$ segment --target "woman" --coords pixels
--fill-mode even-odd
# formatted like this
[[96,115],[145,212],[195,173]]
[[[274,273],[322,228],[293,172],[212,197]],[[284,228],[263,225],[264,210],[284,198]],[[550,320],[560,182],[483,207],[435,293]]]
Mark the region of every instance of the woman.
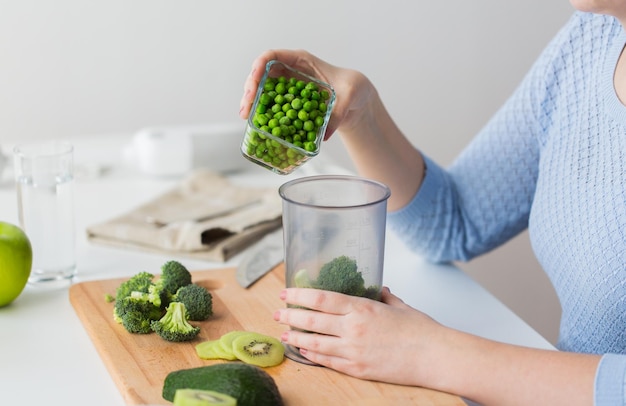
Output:
[[427,387],[460,395],[483,404],[558,405],[626,405],[626,106],[626,56],[621,56],[626,40],[626,0],[571,0],[578,11],[545,50],[512,96],[447,171],[414,148],[393,122],[373,85],[359,72],[333,66],[304,51],[267,51],[255,60],[242,97],[240,116],[246,118],[266,62],[275,58],[333,84],[338,97],[326,137],[338,130],[360,175],[386,183],[393,191],[389,203],[389,222],[411,247],[435,261],[467,260],[493,249],[528,227],[534,252],[554,285],[563,309],[558,347],[561,351],[537,350],[499,343],[447,328],[409,306],[385,289],[382,303],[319,290],[287,289],[280,294],[284,302],[318,310],[281,309],[273,316],[278,322],[322,334],[286,331],[281,340],[300,348],[305,358],[359,378]]

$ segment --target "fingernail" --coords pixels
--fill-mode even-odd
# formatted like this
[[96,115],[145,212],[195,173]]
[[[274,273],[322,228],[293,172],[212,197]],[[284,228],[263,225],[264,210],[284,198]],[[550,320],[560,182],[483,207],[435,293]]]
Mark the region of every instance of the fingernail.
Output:
[[278,310],[274,312],[273,317],[275,321],[279,321],[280,319],[280,311]]
[[284,290],[282,290],[279,295],[279,296],[281,300],[285,300],[287,296],[287,292]]
[[288,332],[284,332],[282,333],[280,338],[282,342],[286,342],[288,338],[289,334]]

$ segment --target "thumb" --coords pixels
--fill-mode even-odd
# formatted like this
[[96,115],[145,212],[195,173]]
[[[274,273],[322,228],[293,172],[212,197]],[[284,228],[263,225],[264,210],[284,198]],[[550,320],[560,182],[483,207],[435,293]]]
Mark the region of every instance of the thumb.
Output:
[[385,286],[382,290],[382,294],[381,299],[382,302],[392,306],[395,307],[406,307],[407,305],[398,297],[391,293],[391,292],[389,288]]

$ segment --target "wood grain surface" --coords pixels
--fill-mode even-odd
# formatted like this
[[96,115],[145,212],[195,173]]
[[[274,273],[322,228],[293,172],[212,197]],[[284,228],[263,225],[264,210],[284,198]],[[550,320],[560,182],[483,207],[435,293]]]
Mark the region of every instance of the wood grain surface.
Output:
[[[204,340],[217,339],[223,334],[232,330],[248,330],[278,337],[286,327],[275,322],[272,317],[273,312],[285,304],[277,297],[284,285],[284,267],[280,265],[248,289],[241,288],[236,282],[234,268],[192,272],[194,282],[206,287],[213,294],[214,314],[208,321],[191,323],[201,327],[201,331],[196,340],[184,343],[167,342],[154,334],[143,335],[131,334],[113,320],[113,303],[105,302],[105,294],[115,294],[115,290],[124,279],[112,279],[77,283],[70,288],[69,295],[71,303],[124,399],[128,405],[166,405],[170,403],[162,398],[162,387],[166,375],[172,371],[231,361],[211,361],[199,359],[195,351],[195,345]],[[357,379],[323,367],[306,365],[286,358],[281,365],[265,369],[274,379],[287,406],[325,405],[459,405],[466,405],[459,397],[422,388],[394,385]]]

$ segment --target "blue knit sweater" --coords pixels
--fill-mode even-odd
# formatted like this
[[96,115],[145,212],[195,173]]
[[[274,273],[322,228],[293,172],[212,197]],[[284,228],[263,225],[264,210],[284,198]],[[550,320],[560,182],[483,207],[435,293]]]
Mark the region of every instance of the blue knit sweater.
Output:
[[427,172],[421,189],[407,206],[389,214],[389,224],[411,247],[434,261],[468,260],[495,248],[527,228],[535,254],[554,286],[563,307],[558,348],[567,351],[604,354],[596,375],[595,395],[596,405],[626,405],[626,107],[620,103],[614,90],[612,79],[617,60],[626,42],[626,35],[621,25],[612,17],[577,12],[544,51],[516,91],[451,166],[446,171],[426,156]]

